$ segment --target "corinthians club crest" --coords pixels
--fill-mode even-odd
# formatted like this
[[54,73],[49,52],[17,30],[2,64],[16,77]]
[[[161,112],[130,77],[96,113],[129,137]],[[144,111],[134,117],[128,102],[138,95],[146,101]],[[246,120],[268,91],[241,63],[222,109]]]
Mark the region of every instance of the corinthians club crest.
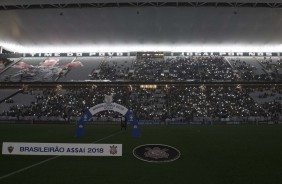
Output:
[[150,162],[158,163],[163,162],[171,162],[177,160],[180,156],[180,151],[172,146],[160,144],[147,144],[136,147],[133,151],[133,155],[137,158],[143,161]]
[[117,154],[117,146],[113,145],[111,146],[110,147],[110,154],[114,155]]
[[166,148],[155,147],[151,148],[152,147],[147,147],[144,149],[148,151],[144,153],[145,158],[146,157],[149,157],[154,159],[167,158],[169,157],[169,153],[166,152],[170,150]]
[[8,148],[9,153],[12,153],[14,149],[14,147],[10,146]]

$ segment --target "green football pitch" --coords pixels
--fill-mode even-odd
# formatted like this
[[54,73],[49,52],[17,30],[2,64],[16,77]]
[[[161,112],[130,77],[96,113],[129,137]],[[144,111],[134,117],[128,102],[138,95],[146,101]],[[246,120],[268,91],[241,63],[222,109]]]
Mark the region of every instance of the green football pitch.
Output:
[[[227,184],[232,183],[245,184],[278,184],[282,183],[282,126],[277,125],[257,126],[238,125],[198,126],[141,126],[142,137],[138,139],[132,139],[130,129],[126,131],[120,131],[119,125],[90,125],[86,128],[85,137],[81,138],[75,138],[75,127],[72,125],[16,125],[4,124],[0,126],[0,142],[40,142],[63,143],[119,143],[123,144],[123,157],[85,157],[63,156],[58,157],[50,156],[22,156],[0,155],[0,184],[7,184],[89,184],[108,184],[112,183],[133,184],[155,183],[166,184],[196,184],[200,183],[207,184]],[[133,156],[132,151],[135,147],[144,144],[164,144],[172,146],[176,148],[181,152],[181,156],[178,160],[167,163],[150,163],[139,160]]]

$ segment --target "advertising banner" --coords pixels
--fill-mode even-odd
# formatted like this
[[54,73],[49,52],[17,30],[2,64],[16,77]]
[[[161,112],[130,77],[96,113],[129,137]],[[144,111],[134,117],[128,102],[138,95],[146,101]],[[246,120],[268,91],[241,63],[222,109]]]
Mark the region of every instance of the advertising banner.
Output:
[[99,112],[109,110],[115,111],[120,113],[124,115],[127,113],[128,109],[125,107],[121,105],[114,103],[101,103],[103,104],[99,104],[89,109],[90,113],[93,115]]
[[5,155],[50,155],[73,156],[122,156],[122,144],[84,144],[62,143],[38,143],[16,142],[3,142],[2,149],[2,154]]

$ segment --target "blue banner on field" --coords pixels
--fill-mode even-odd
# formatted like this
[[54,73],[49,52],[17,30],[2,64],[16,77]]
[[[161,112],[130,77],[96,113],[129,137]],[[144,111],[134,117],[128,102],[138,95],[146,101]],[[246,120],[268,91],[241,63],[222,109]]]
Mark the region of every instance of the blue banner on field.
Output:
[[91,112],[88,110],[87,110],[85,114],[85,115],[84,119],[87,120],[89,120],[92,116]]
[[85,118],[79,118],[81,119],[77,122],[76,135],[78,137],[82,137],[84,134],[84,129],[86,125],[86,121]]
[[139,126],[138,121],[134,116],[132,111],[128,111],[126,115],[128,122],[130,123],[132,135],[135,138],[140,138],[141,136],[141,134]]
[[138,120],[134,117],[133,123],[131,124],[132,136],[135,138],[140,138],[141,136],[140,128],[139,127]]

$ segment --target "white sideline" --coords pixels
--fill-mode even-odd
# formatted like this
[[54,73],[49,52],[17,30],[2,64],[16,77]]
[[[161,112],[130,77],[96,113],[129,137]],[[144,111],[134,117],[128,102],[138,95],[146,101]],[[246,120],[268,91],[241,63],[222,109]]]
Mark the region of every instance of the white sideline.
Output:
[[[0,180],[4,179],[11,176],[24,171],[37,166],[49,161],[50,161],[59,157],[60,157],[62,156],[58,155],[42,161],[26,167],[10,173],[2,176],[0,176]],[[96,143],[103,140],[119,134],[123,132],[124,131],[119,131],[115,133],[105,137],[97,140],[91,143]]]

